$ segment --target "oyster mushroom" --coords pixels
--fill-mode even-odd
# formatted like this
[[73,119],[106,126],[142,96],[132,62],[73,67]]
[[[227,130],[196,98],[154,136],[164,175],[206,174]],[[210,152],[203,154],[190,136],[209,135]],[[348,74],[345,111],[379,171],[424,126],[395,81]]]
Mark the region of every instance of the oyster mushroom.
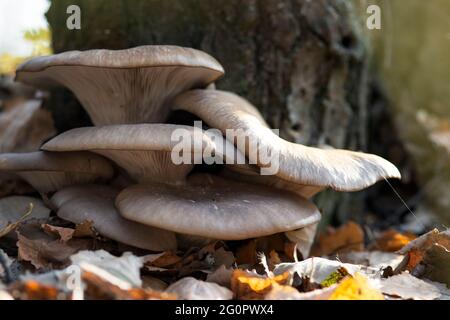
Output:
[[[268,163],[262,163],[260,159],[270,159],[276,155],[277,168],[276,175],[281,179],[298,184],[310,186],[329,187],[339,191],[357,191],[370,186],[380,180],[390,178],[400,178],[400,174],[397,168],[390,162],[376,155],[337,149],[319,149],[289,142],[277,136],[263,123],[259,117],[248,111],[248,102],[232,93],[216,90],[192,90],[179,95],[174,101],[174,109],[184,110],[198,116],[210,126],[221,130],[225,136],[227,129],[239,129],[258,145],[257,154],[254,160],[259,167],[266,167]],[[239,150],[249,156],[248,146],[235,145]]]
[[106,50],[70,51],[49,56],[37,57],[30,60],[18,67],[15,80],[44,89],[56,85],[62,85],[73,91],[91,118],[95,125],[154,122],[163,122],[170,111],[168,104],[173,97],[179,93],[194,88],[203,88],[220,78],[224,73],[222,66],[211,56],[199,50],[174,46],[160,46],[148,45],[122,50]]
[[176,238],[174,233],[149,226],[144,225],[122,218],[114,206],[114,199],[119,191],[110,187],[99,185],[86,185],[69,187],[55,193],[51,199],[53,205],[58,209],[57,214],[60,218],[76,223],[81,223],[84,221],[89,220],[93,222],[93,226],[100,234],[117,241],[136,247],[153,251],[160,251],[176,249]]
[[[110,159],[127,172],[131,177],[140,182],[156,181],[168,183],[181,183],[193,168],[196,161],[200,161],[205,149],[214,151],[216,147],[214,140],[199,128],[188,126],[165,124],[134,124],[132,125],[116,125],[97,127],[88,127],[73,129],[57,136],[42,146],[43,150],[59,152],[86,150],[100,154]],[[190,151],[186,162],[174,163],[171,157],[172,151],[179,143],[178,136],[171,136],[179,129],[180,137],[185,139],[185,147],[189,147]]]
[[131,186],[120,192],[116,199],[116,206],[123,217],[141,223],[180,233],[224,240],[237,240],[263,236],[298,229],[316,223],[320,220],[320,214],[317,208],[311,203],[295,194],[261,185],[252,185],[225,179],[215,176],[203,174],[194,174],[189,176],[186,185],[173,185],[153,183]]
[[87,152],[78,152],[56,153],[39,151],[28,153],[8,153],[0,154],[0,172],[10,172],[16,174],[26,181],[38,191],[42,193],[52,192],[67,186],[72,185],[107,181],[113,177],[114,170],[109,161],[98,155]]

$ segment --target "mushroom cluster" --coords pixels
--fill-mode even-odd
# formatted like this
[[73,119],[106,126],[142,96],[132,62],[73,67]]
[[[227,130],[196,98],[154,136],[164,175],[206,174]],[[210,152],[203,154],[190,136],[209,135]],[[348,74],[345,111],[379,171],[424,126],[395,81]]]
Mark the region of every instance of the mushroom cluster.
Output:
[[[125,50],[103,50],[73,51],[31,59],[18,68],[15,80],[41,88],[62,85],[74,92],[96,126],[79,128],[64,132],[44,144],[40,150],[32,153],[0,155],[0,170],[17,174],[41,193],[52,193],[51,202],[60,218],[77,223],[90,219],[99,233],[123,243],[154,251],[174,249],[193,238],[202,239],[240,240],[316,226],[322,215],[309,198],[326,187],[341,191],[354,191],[363,189],[382,179],[401,177],[394,165],[379,156],[344,150],[312,148],[283,140],[271,130],[257,109],[246,100],[233,93],[215,90],[214,82],[224,75],[223,67],[211,56],[195,49],[172,46],[143,46]],[[180,150],[185,162],[175,163],[171,155],[178,142],[173,140],[173,133],[180,129],[190,142],[189,148]],[[245,133],[247,138],[255,142],[258,156],[254,157],[249,146],[226,134],[229,129]],[[264,156],[277,154],[277,171],[269,175],[260,174],[268,164],[262,160]],[[220,161],[211,164],[204,156],[207,151]],[[193,126],[193,119],[202,121],[203,127]]]

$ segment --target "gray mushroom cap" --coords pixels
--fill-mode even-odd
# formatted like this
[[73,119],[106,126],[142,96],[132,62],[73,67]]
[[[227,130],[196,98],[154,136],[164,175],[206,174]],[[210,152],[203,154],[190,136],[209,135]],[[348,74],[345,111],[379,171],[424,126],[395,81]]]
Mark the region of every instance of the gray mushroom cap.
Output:
[[57,215],[66,220],[76,223],[80,223],[84,221],[89,220],[93,222],[93,227],[101,234],[116,241],[140,248],[155,251],[171,250],[176,249],[176,238],[174,233],[169,231],[163,230],[153,227],[144,225],[122,218],[114,206],[114,198],[117,194],[118,190],[106,186],[94,185],[88,185],[84,186],[79,186],[69,187],[57,192],[51,199],[53,205],[58,208]]
[[[206,122],[212,127],[220,129],[225,136],[227,129],[239,129],[258,144],[258,156],[256,160],[258,166],[263,167],[267,165],[259,160],[266,158],[270,159],[270,155],[279,155],[275,159],[279,165],[276,175],[282,179],[298,184],[332,188],[341,191],[355,191],[363,189],[383,179],[392,178],[400,178],[400,174],[397,168],[390,162],[376,155],[337,149],[321,149],[288,142],[275,135],[259,118],[241,106],[250,104],[245,100],[232,93],[216,90],[191,90],[178,96],[174,101],[174,108],[184,110],[194,114]],[[248,149],[235,146],[248,156]]]
[[[214,140],[199,128],[189,126],[166,124],[135,124],[131,125],[113,125],[109,126],[77,128],[63,133],[44,144],[41,149],[60,152],[79,150],[86,150],[103,155],[113,161],[137,181],[144,182],[154,181],[176,183],[182,182],[194,166],[196,158],[201,158],[205,149],[215,150],[216,146]],[[188,153],[186,160],[180,163],[175,163],[172,158],[172,151],[176,150],[176,146],[180,146],[180,137],[184,139],[186,149],[180,149],[181,154]],[[173,134],[179,129],[180,136]]]
[[215,81],[224,74],[223,67],[212,57],[206,53],[195,49],[172,46],[160,46],[148,45],[122,50],[106,50],[70,51],[48,56],[34,58],[19,66],[16,73],[16,80],[27,84],[45,88],[59,84],[69,88],[75,94],[90,116],[95,125],[152,122],[163,122],[169,112],[168,104],[173,97],[181,92],[194,88],[202,88]]
[[63,187],[72,185],[108,181],[114,175],[114,169],[109,161],[98,155],[87,152],[77,152],[57,153],[38,151],[39,152],[21,153],[8,153],[0,154],[0,172],[11,172],[16,174],[26,181],[38,191],[43,193],[55,191]]
[[187,185],[144,184],[128,187],[119,194],[116,199],[116,205],[121,215],[127,219],[145,224],[181,233],[224,240],[237,240],[263,236],[296,229],[318,222],[320,218],[320,214],[317,208],[310,202],[294,194],[260,185],[252,185],[228,180],[215,176],[200,174],[194,174],[189,177]]

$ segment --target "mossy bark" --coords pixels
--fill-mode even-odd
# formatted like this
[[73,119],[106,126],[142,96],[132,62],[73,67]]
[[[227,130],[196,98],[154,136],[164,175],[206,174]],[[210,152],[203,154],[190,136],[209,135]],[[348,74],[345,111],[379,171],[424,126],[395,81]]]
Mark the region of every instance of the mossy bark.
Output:
[[[281,136],[289,140],[310,145],[321,145],[326,144],[339,148],[370,151],[369,136],[373,135],[370,129],[378,119],[369,112],[374,104],[374,81],[369,70],[368,56],[349,1],[343,0],[244,0],[217,1],[213,0],[137,0],[133,1],[113,0],[53,0],[47,16],[53,35],[53,47],[55,52],[101,48],[118,49],[147,44],[171,44],[197,48],[212,54],[225,67],[226,76],[216,84],[218,88],[235,92],[245,97],[261,110],[271,127],[280,129]],[[338,212],[346,218],[350,212],[363,212],[363,194],[341,194],[325,192],[316,200],[327,213]],[[81,7],[81,30],[67,30],[66,25],[66,7],[75,3]],[[73,125],[64,122],[58,127],[65,129]]]

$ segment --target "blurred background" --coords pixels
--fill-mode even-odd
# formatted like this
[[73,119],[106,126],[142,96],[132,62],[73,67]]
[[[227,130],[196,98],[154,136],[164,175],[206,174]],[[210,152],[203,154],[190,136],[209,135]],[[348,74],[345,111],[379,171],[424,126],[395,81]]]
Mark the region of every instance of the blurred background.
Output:
[[[285,139],[309,145],[336,147],[375,153],[388,159],[399,167],[403,176],[402,181],[382,182],[363,192],[352,193],[322,192],[314,199],[324,214],[322,225],[338,225],[350,218],[370,228],[383,229],[394,226],[405,231],[422,232],[432,227],[441,228],[450,222],[450,2],[443,0],[229,0],[225,1],[211,0],[2,0],[0,4],[0,152],[20,152],[36,150],[42,142],[59,132],[90,124],[89,118],[71,93],[62,88],[45,94],[13,83],[16,66],[30,57],[72,50],[83,50],[95,48],[119,49],[148,44],[172,44],[197,48],[212,54],[225,68],[226,76],[217,83],[217,88],[234,91],[245,97],[261,110],[271,127],[278,128]],[[28,193],[28,189],[0,175],[0,197],[12,193]],[[71,14],[66,11],[71,4],[80,7],[81,28],[70,30],[65,23]],[[380,29],[369,29],[367,23],[373,13],[366,10],[372,5],[379,7]],[[26,105],[32,99],[42,100],[42,108],[33,109]]]

